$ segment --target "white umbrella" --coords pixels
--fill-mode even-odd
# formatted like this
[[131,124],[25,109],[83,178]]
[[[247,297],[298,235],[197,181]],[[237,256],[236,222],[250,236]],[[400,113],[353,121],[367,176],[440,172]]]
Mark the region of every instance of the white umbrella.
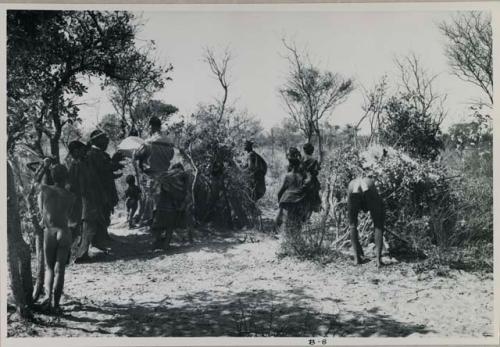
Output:
[[140,148],[145,142],[142,138],[134,136],[130,136],[126,138],[118,145],[117,151],[121,153],[126,157],[133,158],[134,152]]

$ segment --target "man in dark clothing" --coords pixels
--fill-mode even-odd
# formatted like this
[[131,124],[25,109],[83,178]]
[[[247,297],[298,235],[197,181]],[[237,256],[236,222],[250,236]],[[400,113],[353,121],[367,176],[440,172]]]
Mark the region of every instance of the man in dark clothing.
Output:
[[264,195],[266,191],[265,176],[267,172],[267,165],[261,156],[253,150],[253,141],[246,140],[244,149],[248,153],[247,160],[245,167],[248,173],[248,177],[251,193],[252,200],[255,202],[259,200]]
[[80,233],[79,239],[75,242],[73,251],[76,264],[90,260],[88,253],[91,244],[95,247],[106,252],[108,251],[106,244],[99,238],[94,237],[98,233],[103,233],[107,227],[104,215],[104,202],[102,182],[99,178],[98,173],[91,165],[87,155],[89,147],[79,141],[73,141],[69,146],[69,154],[72,159],[69,165],[69,189],[76,197],[76,203],[77,207],[70,220],[70,226],[72,227],[74,234]]
[[100,207],[99,218],[103,223],[103,227],[99,228],[94,238],[95,244],[105,244],[111,240],[108,233],[107,229],[110,224],[110,219],[115,207],[119,201],[115,183],[115,179],[122,175],[113,173],[124,167],[119,162],[119,156],[115,155],[112,159],[106,151],[109,143],[109,139],[107,135],[100,130],[94,130],[91,135],[89,143],[90,147],[87,153],[87,161],[89,170],[92,170],[97,178],[97,182],[95,182],[95,188],[99,188],[102,200],[99,203]]

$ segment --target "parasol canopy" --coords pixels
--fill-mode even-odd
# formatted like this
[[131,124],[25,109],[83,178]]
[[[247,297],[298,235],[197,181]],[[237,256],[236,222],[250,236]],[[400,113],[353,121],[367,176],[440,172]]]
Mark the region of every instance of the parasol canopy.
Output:
[[133,158],[134,152],[140,148],[145,142],[142,138],[134,136],[130,136],[126,138],[118,145],[117,151],[118,151],[124,155],[124,156],[129,158]]

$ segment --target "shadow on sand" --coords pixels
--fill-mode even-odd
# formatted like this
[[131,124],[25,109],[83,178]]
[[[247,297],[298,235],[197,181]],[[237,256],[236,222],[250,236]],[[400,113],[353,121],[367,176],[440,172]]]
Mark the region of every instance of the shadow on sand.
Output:
[[160,301],[137,304],[118,305],[110,303],[97,304],[82,304],[77,301],[71,301],[64,305],[65,313],[57,324],[61,327],[82,330],[86,322],[93,327],[92,331],[97,333],[131,337],[176,336],[290,336],[294,337],[313,336],[349,336],[366,337],[374,335],[389,337],[404,337],[414,333],[426,334],[431,331],[424,326],[398,321],[387,315],[379,313],[377,308],[361,312],[343,311],[339,314],[327,314],[319,312],[304,303],[312,298],[299,289],[280,292],[265,290],[257,290],[234,293],[217,293],[202,291],[181,297],[182,305],[174,305],[168,297]]

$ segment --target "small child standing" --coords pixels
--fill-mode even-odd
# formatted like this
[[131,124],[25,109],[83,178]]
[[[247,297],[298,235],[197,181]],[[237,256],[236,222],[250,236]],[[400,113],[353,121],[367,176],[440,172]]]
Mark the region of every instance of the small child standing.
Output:
[[126,178],[126,183],[129,185],[125,193],[127,213],[128,213],[128,218],[129,228],[134,228],[134,217],[138,207],[139,199],[140,201],[141,192],[140,188],[135,184],[135,177],[132,175],[128,175]]

